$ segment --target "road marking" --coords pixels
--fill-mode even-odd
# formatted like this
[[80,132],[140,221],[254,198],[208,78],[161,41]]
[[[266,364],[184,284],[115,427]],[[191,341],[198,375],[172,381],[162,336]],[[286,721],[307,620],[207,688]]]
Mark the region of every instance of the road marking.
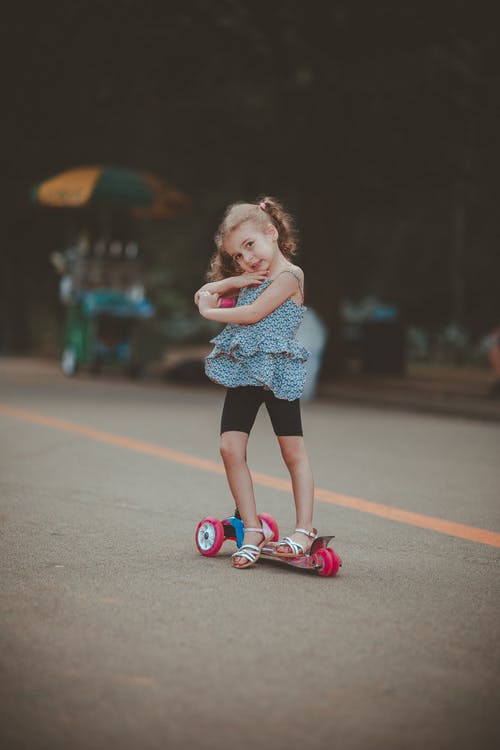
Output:
[[[222,464],[208,459],[204,459],[163,446],[92,428],[87,426],[29,411],[13,408],[0,403],[0,413],[24,421],[48,427],[158,458],[224,476],[225,472]],[[440,533],[500,548],[500,534],[487,530],[413,512],[320,488],[315,488],[315,499],[402,523],[434,531]],[[290,481],[257,472],[252,472],[254,483],[291,494],[292,488]]]

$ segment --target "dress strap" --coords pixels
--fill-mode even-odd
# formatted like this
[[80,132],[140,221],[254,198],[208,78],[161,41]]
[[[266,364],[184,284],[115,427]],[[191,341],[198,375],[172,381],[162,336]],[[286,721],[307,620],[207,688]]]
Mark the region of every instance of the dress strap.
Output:
[[283,274],[284,273],[289,273],[293,275],[296,279],[298,283],[301,294],[302,295],[302,299],[304,299],[304,292],[301,280],[297,272],[291,269],[285,269],[285,270],[281,272],[278,276]]

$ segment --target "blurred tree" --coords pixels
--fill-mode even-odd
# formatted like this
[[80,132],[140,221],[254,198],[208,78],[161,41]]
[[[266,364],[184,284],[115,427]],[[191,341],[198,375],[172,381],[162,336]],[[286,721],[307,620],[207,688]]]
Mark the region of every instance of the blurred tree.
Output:
[[114,163],[158,172],[194,197],[192,222],[146,231],[152,265],[171,266],[164,282],[189,298],[212,252],[212,234],[227,202],[252,198],[263,192],[280,196],[297,217],[301,231],[308,300],[332,329],[324,372],[333,372],[341,365],[338,301],[374,293],[398,305],[408,322],[434,327],[454,319],[480,331],[498,309],[496,283],[500,269],[493,197],[498,178],[493,165],[498,157],[496,110],[499,53],[489,12],[462,2],[404,3],[394,1],[335,0],[331,3],[257,0],[187,0],[180,5],[160,0],[114,0],[113,4],[80,0],[48,0],[25,11],[24,5],[10,5],[0,35],[9,64],[3,66],[4,140],[9,145],[1,190],[6,219],[2,239],[0,349],[25,350],[32,342],[31,322],[37,309],[55,306],[54,281],[47,258],[58,241],[57,216],[36,211],[26,202],[29,186],[57,171],[80,163]]

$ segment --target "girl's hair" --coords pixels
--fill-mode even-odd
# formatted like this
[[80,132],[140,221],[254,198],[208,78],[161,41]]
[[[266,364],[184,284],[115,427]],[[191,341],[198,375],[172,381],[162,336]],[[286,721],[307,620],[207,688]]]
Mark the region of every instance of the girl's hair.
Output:
[[224,248],[224,243],[229,234],[245,222],[252,222],[263,230],[270,224],[274,225],[278,233],[277,243],[280,250],[289,261],[296,254],[297,244],[297,236],[295,224],[292,217],[275,198],[265,196],[258,199],[256,203],[234,203],[227,208],[215,235],[216,253],[212,256],[207,276],[208,280],[215,281],[242,273],[241,269]]

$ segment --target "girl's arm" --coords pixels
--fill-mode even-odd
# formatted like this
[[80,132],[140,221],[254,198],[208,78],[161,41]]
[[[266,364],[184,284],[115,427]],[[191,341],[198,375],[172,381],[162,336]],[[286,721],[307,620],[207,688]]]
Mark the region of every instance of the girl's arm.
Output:
[[211,293],[211,294],[222,295],[231,291],[235,289],[233,277],[229,277],[224,279],[214,282],[207,283],[201,287],[195,292],[194,299],[195,304],[198,304],[199,296],[202,291],[207,291]]
[[194,299],[195,304],[199,304],[199,296],[202,291],[207,291],[211,294],[220,296],[232,292],[238,291],[247,286],[256,285],[260,284],[267,276],[267,272],[259,272],[249,273],[247,272],[234,277],[230,277],[217,281],[207,283],[195,292]]
[[206,291],[200,295],[199,302],[200,315],[208,319],[223,323],[248,324],[256,323],[268,315],[288,298],[294,295],[299,287],[297,279],[290,273],[283,273],[274,280],[253,303],[232,308],[217,308],[217,297]]

